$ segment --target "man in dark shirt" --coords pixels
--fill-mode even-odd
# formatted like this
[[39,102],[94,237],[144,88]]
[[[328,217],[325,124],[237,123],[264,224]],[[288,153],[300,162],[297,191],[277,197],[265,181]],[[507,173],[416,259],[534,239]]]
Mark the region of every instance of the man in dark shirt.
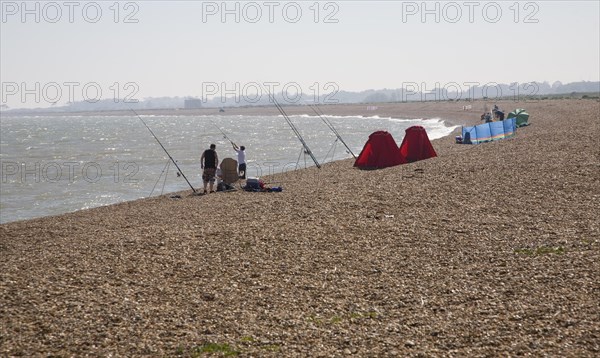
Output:
[[201,167],[203,170],[203,176],[202,174],[204,189],[204,194],[207,194],[207,185],[210,184],[210,192],[213,193],[214,192],[213,187],[214,186],[216,170],[218,165],[218,157],[215,144],[211,144],[209,149],[204,151],[201,157]]

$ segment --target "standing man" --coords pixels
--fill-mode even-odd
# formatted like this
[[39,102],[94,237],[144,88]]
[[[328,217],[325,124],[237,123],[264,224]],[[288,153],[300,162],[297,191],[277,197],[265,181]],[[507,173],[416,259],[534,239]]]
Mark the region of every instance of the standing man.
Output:
[[505,116],[504,112],[503,112],[499,110],[496,113],[498,117],[499,122],[500,121],[504,121],[505,117]]
[[218,165],[218,157],[215,144],[211,144],[209,149],[205,150],[201,157],[201,167],[203,170],[203,174],[202,176],[204,188],[204,194],[207,194],[207,186],[210,182],[210,193],[214,193],[213,186],[214,186],[216,170]]
[[238,162],[238,170],[239,178],[242,179],[246,179],[246,161],[245,146],[241,146],[239,147],[234,143],[232,142],[233,149],[237,152]]

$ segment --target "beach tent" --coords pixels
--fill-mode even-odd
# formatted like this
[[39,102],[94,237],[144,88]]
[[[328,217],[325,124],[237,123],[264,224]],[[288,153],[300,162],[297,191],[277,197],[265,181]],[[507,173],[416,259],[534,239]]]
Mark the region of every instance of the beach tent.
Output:
[[462,144],[476,144],[498,140],[508,138],[514,136],[516,131],[516,118],[511,118],[503,121],[499,121],[486,123],[475,126],[465,127],[462,128]]
[[515,109],[515,110],[509,113],[507,119],[516,118],[516,126],[519,127],[526,126],[530,124],[528,123],[529,115],[525,109]]
[[405,136],[399,149],[401,158],[403,158],[403,162],[408,163],[426,159],[437,156],[437,155],[428,137],[426,130],[421,126],[413,126],[405,130]]
[[384,168],[405,163],[399,153],[397,144],[390,133],[383,131],[377,131],[370,135],[360,154],[356,160],[353,166],[363,169],[367,169]]

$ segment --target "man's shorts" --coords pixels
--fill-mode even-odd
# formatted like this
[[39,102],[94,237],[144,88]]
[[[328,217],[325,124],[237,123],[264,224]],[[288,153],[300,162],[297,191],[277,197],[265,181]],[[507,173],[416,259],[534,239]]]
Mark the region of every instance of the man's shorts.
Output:
[[245,179],[246,177],[246,164],[244,163],[240,164],[239,165],[238,170],[239,174],[239,178],[241,179]]
[[204,168],[202,178],[204,182],[209,182],[213,183],[215,182],[215,178],[216,168]]

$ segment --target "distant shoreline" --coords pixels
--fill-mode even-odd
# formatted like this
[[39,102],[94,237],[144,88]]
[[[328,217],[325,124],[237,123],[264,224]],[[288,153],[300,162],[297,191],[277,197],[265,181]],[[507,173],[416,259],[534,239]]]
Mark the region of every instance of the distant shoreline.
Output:
[[[327,115],[372,117],[376,115],[400,119],[428,118],[441,118],[451,125],[471,125],[480,123],[480,116],[486,106],[490,110],[496,103],[503,111],[510,111],[518,107],[525,107],[529,104],[534,104],[542,102],[547,104],[575,101],[599,101],[597,98],[591,98],[572,99],[552,98],[516,101],[504,99],[495,101],[479,99],[471,101],[430,101],[408,102],[372,103],[350,104],[333,104],[319,105],[319,109]],[[220,112],[220,108],[179,109],[175,108],[153,109],[135,109],[136,113],[141,115],[170,116],[222,116],[237,115],[260,116],[281,115],[275,106],[246,106],[244,107],[224,107],[225,112]],[[84,116],[129,116],[134,114],[129,110],[109,110],[103,111],[57,112],[51,111],[29,112],[2,112],[3,116],[11,117],[30,116],[63,116],[67,117]],[[299,105],[284,105],[283,107],[288,115],[314,115],[313,111],[307,106]],[[462,110],[466,106],[470,106],[471,110]]]
[[[439,117],[449,121],[453,125],[462,124],[464,117],[474,112],[479,112],[476,107],[483,107],[484,103],[501,103],[495,102],[473,101],[475,102],[418,102],[394,103],[335,104],[320,105],[319,109],[327,115],[371,117],[375,116],[405,119],[421,118],[426,119]],[[247,107],[225,107],[223,112],[218,108],[180,109],[173,108],[157,109],[135,109],[136,113],[141,115],[170,116],[206,116],[211,115],[218,116],[241,115],[255,116],[264,115],[281,115],[275,106],[249,106]],[[4,116],[12,117],[27,116],[63,116],[67,117],[84,116],[129,116],[134,114],[129,110],[109,110],[105,111],[59,112],[50,111],[30,112],[3,112]],[[283,105],[285,112],[290,115],[315,115],[308,106]],[[461,110],[468,103],[474,108],[469,111]],[[432,106],[444,110],[433,110]],[[428,117],[423,117],[423,113],[427,113]]]
[[[533,94],[525,82],[521,84],[525,86],[515,90],[512,84],[498,84],[500,94],[510,93],[510,95],[501,95],[491,98],[484,97],[482,88],[475,87],[466,92],[459,94],[447,93],[440,88],[425,92],[408,93],[405,98],[401,89],[390,89],[366,90],[358,92],[344,92],[342,98],[336,98],[340,103],[319,104],[319,106],[369,106],[426,103],[432,104],[445,102],[471,104],[486,102],[498,102],[515,101],[515,95],[520,101],[535,102],[545,100],[571,100],[586,99],[599,100],[600,96],[599,88],[600,82],[594,81],[585,81],[563,84],[557,81],[561,89],[555,88],[556,83],[550,87],[548,83],[533,82],[539,87]],[[98,103],[81,101],[63,106],[57,106],[37,108],[0,108],[0,113],[11,115],[44,115],[69,113],[79,115],[102,112],[106,114],[112,112],[127,112],[129,105],[124,102],[105,102],[99,106]],[[154,98],[150,97],[130,105],[137,111],[176,111],[193,112],[199,110],[217,111],[221,108],[228,110],[254,108],[267,108],[272,106],[267,103],[231,101],[231,97],[226,99],[225,103],[214,100],[202,100],[195,98],[202,107],[195,109],[187,109],[183,108],[185,100],[192,97],[166,97],[167,102],[163,102],[164,108],[157,107],[150,109],[139,108],[138,104],[156,106],[153,102]],[[285,107],[302,107],[304,106],[280,100],[281,104]],[[384,99],[379,98],[372,102],[374,94],[380,94]],[[472,96],[472,94],[482,89],[481,96]],[[80,110],[88,105],[98,109]],[[100,109],[104,107],[113,109]],[[348,94],[353,98],[347,98]]]

